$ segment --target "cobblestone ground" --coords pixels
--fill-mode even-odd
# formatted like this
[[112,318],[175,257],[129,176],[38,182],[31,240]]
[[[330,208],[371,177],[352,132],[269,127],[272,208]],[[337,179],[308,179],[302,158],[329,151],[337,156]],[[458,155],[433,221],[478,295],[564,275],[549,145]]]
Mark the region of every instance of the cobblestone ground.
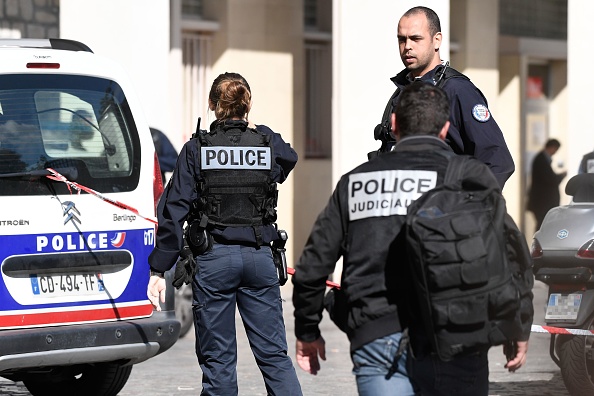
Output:
[[[194,337],[191,331],[187,336],[181,339],[168,351],[150,360],[135,366],[128,382],[119,395],[123,396],[143,396],[196,395],[200,393],[200,372],[194,352]],[[490,396],[568,396],[562,381],[559,370],[548,355],[549,336],[544,334],[533,334],[531,338],[528,363],[516,373],[510,374],[503,368],[504,358],[500,347],[494,348],[490,351]],[[296,368],[305,396],[325,396],[329,395],[352,396],[357,395],[354,377],[350,372],[351,366],[346,336],[337,329],[326,317],[322,324],[322,332],[326,341],[327,358],[317,376],[312,376]],[[238,376],[240,396],[251,396],[266,395],[264,385],[251,353],[238,315]],[[285,301],[285,313],[290,355],[294,357],[294,342],[291,297],[291,289],[289,285],[282,288]],[[542,323],[546,298],[546,287],[538,282],[535,287],[535,323]],[[15,383],[5,380],[0,380],[0,394],[16,396],[30,395],[21,383]]]

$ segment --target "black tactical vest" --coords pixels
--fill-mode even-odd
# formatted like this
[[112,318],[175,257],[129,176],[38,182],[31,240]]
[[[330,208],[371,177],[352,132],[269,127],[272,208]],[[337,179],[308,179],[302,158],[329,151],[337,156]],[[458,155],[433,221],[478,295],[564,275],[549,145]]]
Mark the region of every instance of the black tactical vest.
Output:
[[194,215],[204,224],[206,216],[210,225],[226,227],[251,226],[259,226],[273,223],[276,219],[277,190],[276,183],[272,182],[271,174],[274,158],[271,142],[272,136],[263,134],[255,129],[247,128],[247,122],[236,121],[225,124],[220,124],[207,133],[201,133],[198,137],[200,152],[200,168],[201,180],[197,187],[200,197],[194,205]]

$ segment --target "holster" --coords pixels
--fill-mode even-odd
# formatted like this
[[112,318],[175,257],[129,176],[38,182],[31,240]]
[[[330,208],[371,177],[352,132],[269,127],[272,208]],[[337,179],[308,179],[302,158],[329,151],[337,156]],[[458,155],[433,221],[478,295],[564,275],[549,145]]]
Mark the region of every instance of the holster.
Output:
[[191,222],[186,228],[185,233],[185,237],[186,241],[194,256],[198,256],[212,249],[213,241],[212,235],[206,230],[207,220],[206,215],[200,221],[196,220]]
[[288,274],[286,258],[286,251],[285,247],[288,236],[285,230],[278,230],[279,239],[276,240],[271,243],[271,247],[273,258],[274,263],[276,267],[280,285],[283,286],[287,282],[288,278]]

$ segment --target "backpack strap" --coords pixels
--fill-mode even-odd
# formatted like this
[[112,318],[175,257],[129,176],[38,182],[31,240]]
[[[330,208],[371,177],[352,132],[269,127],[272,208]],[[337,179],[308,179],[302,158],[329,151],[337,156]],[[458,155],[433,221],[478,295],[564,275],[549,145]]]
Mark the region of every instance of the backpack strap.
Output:
[[449,160],[444,179],[444,184],[454,186],[461,187],[462,178],[466,164],[469,158],[468,156],[464,155],[455,155],[449,156]]
[[443,184],[452,186],[456,188],[461,188],[462,177],[464,173],[464,169],[466,165],[466,163],[470,157],[466,155],[459,155],[449,150],[440,150],[436,152],[448,159],[448,164],[447,166]]

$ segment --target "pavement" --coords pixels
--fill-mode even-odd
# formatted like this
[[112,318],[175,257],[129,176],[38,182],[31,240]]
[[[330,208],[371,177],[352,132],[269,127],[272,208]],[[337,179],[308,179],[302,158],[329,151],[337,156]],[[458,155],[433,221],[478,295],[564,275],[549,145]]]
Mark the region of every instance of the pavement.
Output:
[[[194,335],[192,329],[189,334],[182,338],[168,351],[152,359],[134,366],[129,380],[119,396],[145,396],[196,395],[200,393],[201,374],[194,352]],[[549,356],[549,335],[534,333],[531,338],[527,364],[515,373],[509,373],[504,368],[505,361],[501,347],[492,348],[489,354],[490,368],[490,396],[569,396],[563,384],[559,370]],[[323,362],[320,372],[314,377],[298,368],[296,369],[305,396],[323,395],[356,396],[357,392],[349,354],[349,344],[345,335],[332,324],[328,317],[324,317],[320,327],[326,342],[327,360]],[[266,395],[263,381],[250,350],[239,315],[237,316],[238,352],[238,379],[240,396],[251,396]],[[291,302],[292,289],[289,281],[282,289],[287,336],[290,356],[294,359],[295,351],[295,338],[293,334],[293,310]],[[535,324],[542,324],[547,291],[545,284],[537,282],[534,289]],[[0,394],[14,396],[31,395],[22,384],[0,379]]]

